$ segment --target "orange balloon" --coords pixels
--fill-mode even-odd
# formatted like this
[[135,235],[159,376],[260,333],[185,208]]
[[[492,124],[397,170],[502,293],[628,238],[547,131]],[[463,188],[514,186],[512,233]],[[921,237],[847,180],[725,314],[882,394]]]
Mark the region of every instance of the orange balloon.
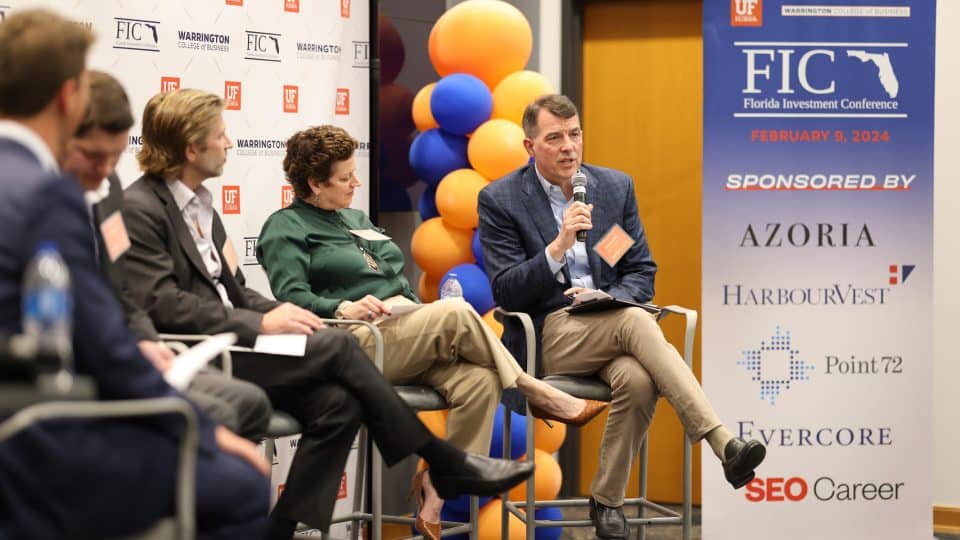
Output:
[[463,229],[475,229],[479,223],[477,204],[479,192],[489,183],[487,179],[472,169],[458,169],[447,174],[438,185],[435,198],[437,208],[444,221],[450,225]]
[[447,433],[447,410],[438,410],[434,411],[421,411],[416,414],[421,421],[434,436],[440,439],[446,439]]
[[[502,503],[499,498],[492,499],[480,509],[478,516],[478,536],[479,540],[501,540],[501,527]],[[508,513],[509,525],[509,540],[525,540],[526,536],[526,525],[511,513]]]
[[[494,309],[492,309],[485,314],[484,314],[482,318],[485,323],[494,331],[498,338],[502,337],[503,331],[503,326],[494,316]],[[539,437],[538,431],[536,437]]]
[[471,248],[473,231],[453,227],[447,224],[439,216],[423,222],[414,232],[411,242],[411,249],[414,260],[418,267],[429,275],[441,276],[458,264],[475,262]]
[[[562,472],[558,463],[551,454],[539,449],[535,449],[534,491],[536,500],[552,500],[558,495],[562,482]],[[526,481],[509,490],[509,496],[511,500],[526,500]],[[519,459],[526,460],[526,454]]]
[[436,83],[434,82],[425,86],[418,92],[414,98],[412,106],[412,117],[417,130],[421,132],[440,127],[433,116],[430,106],[430,100]]
[[543,420],[536,419],[534,428],[535,432],[535,446],[537,450],[542,450],[550,455],[557,452],[564,442],[567,428],[565,424],[558,422],[552,422],[552,428],[548,426]]
[[420,276],[418,287],[418,293],[420,298],[423,303],[429,303],[439,299],[439,289],[441,277],[434,277],[424,272]]
[[448,10],[437,20],[430,34],[428,45],[430,59],[438,74],[445,76],[452,73],[468,73],[480,78],[491,90],[506,76],[525,67],[531,55],[533,43],[532,30],[521,11],[506,2],[495,0],[467,0]]
[[494,181],[498,179],[529,162],[529,156],[523,144],[524,136],[522,129],[516,124],[510,121],[498,118],[489,120],[476,129],[468,144],[468,158],[472,167],[485,177]]
[[524,110],[528,104],[541,95],[554,93],[555,91],[549,81],[540,73],[525,70],[512,73],[506,76],[496,87],[493,92],[493,108],[492,117],[505,119],[522,126],[522,118]]

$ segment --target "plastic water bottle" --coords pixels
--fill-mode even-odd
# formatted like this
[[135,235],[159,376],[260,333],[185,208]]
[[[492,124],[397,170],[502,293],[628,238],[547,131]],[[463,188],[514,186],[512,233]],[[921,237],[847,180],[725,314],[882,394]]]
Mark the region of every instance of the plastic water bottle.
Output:
[[69,270],[61,256],[55,243],[45,242],[38,246],[37,252],[26,268],[23,279],[22,316],[23,334],[34,341],[36,345],[39,372],[46,374],[54,373],[53,382],[58,390],[68,390],[73,383],[72,328],[73,305]]
[[455,273],[449,273],[442,286],[440,292],[440,299],[457,298],[463,298],[463,291]]

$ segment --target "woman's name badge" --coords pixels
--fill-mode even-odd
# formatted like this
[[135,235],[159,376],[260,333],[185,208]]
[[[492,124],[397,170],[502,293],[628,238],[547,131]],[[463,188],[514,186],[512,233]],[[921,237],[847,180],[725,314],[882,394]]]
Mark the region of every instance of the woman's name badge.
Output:
[[348,231],[354,235],[362,239],[370,241],[379,241],[390,240],[391,238],[373,229],[352,229]]

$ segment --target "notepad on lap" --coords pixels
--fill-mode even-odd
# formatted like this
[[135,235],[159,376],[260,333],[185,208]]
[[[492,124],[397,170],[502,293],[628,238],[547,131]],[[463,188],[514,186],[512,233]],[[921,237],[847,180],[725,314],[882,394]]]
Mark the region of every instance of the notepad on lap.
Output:
[[176,389],[182,391],[188,387],[198,372],[203,368],[214,358],[230,347],[237,339],[237,335],[233,333],[222,333],[208,338],[175,357],[172,366],[164,375],[165,381]]

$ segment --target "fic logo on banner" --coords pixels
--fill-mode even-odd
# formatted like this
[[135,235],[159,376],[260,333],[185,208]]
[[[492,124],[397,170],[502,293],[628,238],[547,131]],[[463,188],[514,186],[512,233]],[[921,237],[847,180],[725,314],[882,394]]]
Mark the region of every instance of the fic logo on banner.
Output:
[[762,22],[763,0],[730,0],[731,4],[731,26],[762,26]]
[[240,186],[234,185],[224,185],[222,188],[222,214],[240,214]]
[[281,208],[285,208],[293,203],[295,194],[292,186],[288,184],[282,186],[281,199]]
[[283,85],[283,112],[290,113],[298,113],[298,101],[299,87],[295,85]]
[[162,76],[161,79],[160,92],[165,93],[177,90],[180,88],[180,77]]
[[348,88],[337,88],[336,93],[335,115],[350,115],[350,93]]
[[159,21],[134,19],[130,18],[115,17],[114,49],[122,49],[155,52],[159,52]]
[[224,86],[224,90],[225,110],[241,110],[241,81],[225,81]]

